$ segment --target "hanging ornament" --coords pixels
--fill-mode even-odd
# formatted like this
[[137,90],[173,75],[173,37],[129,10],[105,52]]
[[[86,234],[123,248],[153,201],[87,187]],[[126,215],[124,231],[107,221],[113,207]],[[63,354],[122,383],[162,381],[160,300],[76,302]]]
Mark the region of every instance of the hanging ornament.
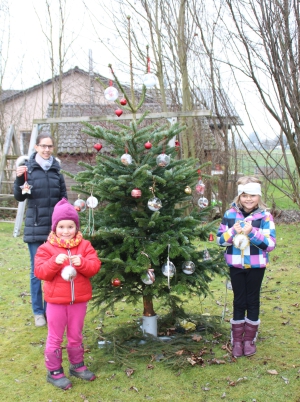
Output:
[[75,201],[73,205],[74,205],[75,209],[79,212],[84,212],[86,209],[86,202],[83,200],[79,198],[79,195],[78,195],[78,199]]
[[206,248],[203,252],[203,261],[211,260],[211,257],[207,249]]
[[154,198],[149,199],[147,204],[149,209],[152,211],[157,211],[161,209],[162,207],[162,203],[160,199],[156,197],[152,197]]
[[77,273],[76,269],[73,266],[69,265],[63,268],[61,272],[61,276],[64,280],[69,281],[73,280],[76,277]]
[[115,113],[119,118],[123,113],[124,112],[120,109],[117,109],[116,111],[115,109]]
[[198,194],[204,194],[205,189],[205,185],[201,179],[200,179],[197,184],[196,186],[196,190]]
[[217,201],[214,197],[211,201],[211,205],[214,206],[218,205],[217,204]]
[[20,187],[22,190],[22,194],[31,194],[31,189],[34,187],[28,183],[27,180],[27,170],[25,170],[24,173],[24,184],[21,186]]
[[25,181],[23,185],[19,187],[22,189],[22,194],[31,194],[31,190],[33,186],[31,185],[26,181]]
[[98,201],[96,197],[92,196],[91,196],[87,199],[86,203],[87,207],[88,207],[93,209],[97,207],[98,203]]
[[156,197],[154,192],[155,188],[155,180],[153,180],[153,186],[148,189],[152,192],[153,197],[152,198],[148,200],[148,208],[152,211],[157,211],[162,208],[162,203],[160,199]]
[[182,265],[182,269],[185,274],[190,275],[194,273],[195,271],[195,264],[191,261],[185,261]]
[[132,163],[132,156],[130,154],[126,153],[122,155],[121,158],[121,162],[126,166]]
[[121,98],[120,100],[120,104],[124,106],[125,104],[126,106],[127,102],[126,98]]
[[209,242],[213,242],[214,240],[214,235],[211,233],[210,232],[208,239]]
[[155,75],[151,73],[148,73],[143,76],[143,83],[146,87],[146,88],[150,89],[154,87],[155,86],[157,82],[156,77]]
[[156,161],[157,165],[161,167],[165,167],[169,165],[170,161],[170,157],[167,155],[163,153],[157,156]]
[[117,278],[114,278],[111,282],[112,286],[117,287],[119,287],[121,284],[121,280]]
[[178,151],[179,151],[180,147],[180,142],[177,140],[175,140],[175,150]]
[[170,277],[171,279],[174,275],[176,271],[175,265],[171,262],[169,258],[170,250],[170,244],[168,244],[168,250],[167,261],[162,267],[162,271],[163,275],[167,276],[168,280],[168,287],[170,290]]
[[152,147],[152,146],[151,142],[147,141],[144,145],[145,149],[151,149]]
[[98,143],[94,144],[93,148],[94,146],[94,150],[95,149],[99,152],[102,148],[102,144]]
[[184,191],[185,191],[186,194],[191,194],[192,192],[191,187],[190,186],[186,186]]
[[109,87],[105,89],[104,94],[106,100],[111,101],[115,101],[118,97],[118,91],[115,87],[111,86],[109,86]]
[[198,204],[200,208],[204,208],[208,206],[208,202],[207,198],[203,197],[201,197],[200,199],[199,197]]
[[147,285],[152,285],[154,283],[155,279],[154,269],[148,269],[141,278],[143,283]]
[[147,73],[144,75],[143,80],[143,84],[147,87],[145,88],[149,88],[149,89],[155,86],[156,84],[156,76],[150,72],[150,58],[148,52],[149,48],[147,46]]
[[133,189],[131,192],[131,196],[135,198],[140,198],[142,194],[141,190],[137,188]]
[[176,271],[175,265],[170,261],[168,261],[162,265],[162,272],[164,276],[169,276],[171,278],[173,277]]

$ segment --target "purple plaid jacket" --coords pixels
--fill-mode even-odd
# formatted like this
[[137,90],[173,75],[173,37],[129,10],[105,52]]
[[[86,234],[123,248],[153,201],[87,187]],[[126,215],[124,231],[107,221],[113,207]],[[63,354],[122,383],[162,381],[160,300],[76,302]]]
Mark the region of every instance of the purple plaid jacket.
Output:
[[[226,263],[231,267],[244,269],[253,268],[264,268],[268,265],[269,261],[268,253],[274,249],[276,244],[276,237],[275,226],[272,215],[267,211],[260,209],[255,210],[245,218],[241,210],[234,204],[232,204],[231,208],[225,212],[217,234],[217,244],[223,247],[226,247],[225,256]],[[237,248],[233,245],[234,236],[238,233],[233,229],[233,225],[239,221],[251,221],[253,227],[251,232],[248,234],[249,244],[244,250]]]

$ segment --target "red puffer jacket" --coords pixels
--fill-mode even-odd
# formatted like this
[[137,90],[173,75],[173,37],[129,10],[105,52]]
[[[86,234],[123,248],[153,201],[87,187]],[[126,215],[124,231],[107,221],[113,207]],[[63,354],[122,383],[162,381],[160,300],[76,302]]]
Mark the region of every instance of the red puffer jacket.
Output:
[[[44,297],[47,302],[58,304],[72,304],[71,282],[63,279],[61,275],[61,271],[65,266],[70,265],[68,260],[60,265],[55,262],[57,255],[64,253],[68,255],[68,249],[58,247],[47,242],[38,248],[35,258],[35,266],[34,273],[36,277],[44,281],[43,289],[44,293]],[[89,241],[83,239],[78,245],[69,249],[72,255],[81,255],[81,265],[75,267],[77,274],[73,281],[75,294],[74,303],[86,302],[92,298],[92,288],[90,278],[96,274],[100,270],[101,264],[96,252]]]

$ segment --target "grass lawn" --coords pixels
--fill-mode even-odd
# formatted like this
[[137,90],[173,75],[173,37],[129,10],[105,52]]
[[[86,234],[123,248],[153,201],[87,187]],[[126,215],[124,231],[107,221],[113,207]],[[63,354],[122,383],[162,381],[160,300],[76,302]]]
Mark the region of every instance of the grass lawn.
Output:
[[[46,373],[43,358],[43,352],[47,331],[46,327],[36,328],[33,323],[29,290],[29,257],[27,247],[20,238],[12,238],[13,224],[0,223],[1,252],[0,257],[1,287],[0,300],[0,376],[1,401],[58,402],[82,402],[183,401],[212,402],[221,400],[243,402],[300,402],[300,296],[299,292],[300,278],[299,247],[300,233],[297,225],[277,225],[277,247],[271,254],[271,262],[264,279],[261,298],[261,325],[256,355],[249,358],[232,359],[225,347],[229,339],[229,321],[232,311],[232,291],[226,291],[225,279],[216,277],[211,284],[212,296],[202,300],[194,297],[184,300],[185,311],[221,316],[225,311],[225,317],[222,327],[223,336],[216,337],[203,331],[198,334],[203,337],[199,342],[191,341],[190,349],[207,351],[203,356],[204,364],[196,365],[172,366],[156,355],[144,353],[144,357],[140,357],[137,346],[123,351],[123,365],[120,361],[117,344],[109,350],[98,348],[98,340],[113,328],[125,329],[129,322],[134,322],[142,316],[142,305],[133,306],[119,303],[112,312],[106,312],[103,323],[98,312],[90,310],[86,318],[85,335],[86,361],[90,369],[95,371],[97,378],[94,382],[88,383],[72,378],[73,388],[67,391],[56,389],[45,381]],[[157,301],[156,311],[160,316],[167,311]],[[64,350],[64,369],[68,373],[68,364]],[[164,356],[164,347],[158,346],[157,351]],[[186,336],[192,338],[195,333],[191,333]],[[175,364],[178,355],[173,354]]]

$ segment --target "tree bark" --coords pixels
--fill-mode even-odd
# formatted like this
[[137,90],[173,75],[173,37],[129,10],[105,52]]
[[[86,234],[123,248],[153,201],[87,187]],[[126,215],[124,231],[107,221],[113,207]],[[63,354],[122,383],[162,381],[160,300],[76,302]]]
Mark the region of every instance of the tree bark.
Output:
[[143,302],[144,308],[143,315],[148,317],[155,316],[156,314],[153,307],[153,299],[151,295],[146,295],[148,296],[143,296]]

